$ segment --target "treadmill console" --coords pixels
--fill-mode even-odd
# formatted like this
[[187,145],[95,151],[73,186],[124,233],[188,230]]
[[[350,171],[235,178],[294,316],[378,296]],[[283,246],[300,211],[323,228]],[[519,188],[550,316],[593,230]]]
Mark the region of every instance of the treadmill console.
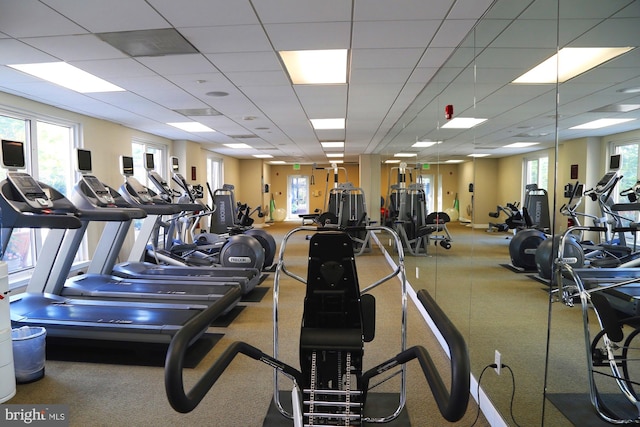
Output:
[[173,196],[173,191],[170,187],[168,183],[156,172],[152,170],[148,172],[148,177],[161,192],[165,195],[169,197]]
[[597,193],[601,194],[607,191],[611,186],[617,182],[618,176],[616,171],[610,171],[605,174],[599,181],[596,185],[595,190]]
[[53,207],[53,203],[42,188],[35,179],[28,174],[21,172],[9,171],[7,174],[7,179],[22,198],[28,205],[35,209],[49,209]]
[[91,194],[90,195],[97,199],[99,204],[104,206],[107,205],[111,205],[115,203],[115,201],[110,192],[103,184],[102,182],[92,175],[83,175],[82,179]]
[[131,194],[136,197],[143,203],[150,203],[154,202],[154,201],[147,188],[146,188],[135,178],[131,176],[126,178],[126,183],[133,193]]

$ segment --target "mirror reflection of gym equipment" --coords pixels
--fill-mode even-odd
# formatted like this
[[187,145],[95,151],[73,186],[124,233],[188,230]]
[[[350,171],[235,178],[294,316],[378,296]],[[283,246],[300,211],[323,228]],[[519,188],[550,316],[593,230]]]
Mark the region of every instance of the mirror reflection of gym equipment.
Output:
[[[451,248],[452,238],[447,228],[446,224],[451,221],[450,216],[445,212],[427,212],[427,198],[424,184],[420,182],[413,182],[414,169],[401,162],[400,166],[391,168],[389,175],[388,199],[384,220],[384,224],[393,228],[399,235],[404,249],[414,256],[427,254],[430,240],[447,250]],[[396,183],[390,184],[395,171]],[[422,175],[418,175],[419,181]]]

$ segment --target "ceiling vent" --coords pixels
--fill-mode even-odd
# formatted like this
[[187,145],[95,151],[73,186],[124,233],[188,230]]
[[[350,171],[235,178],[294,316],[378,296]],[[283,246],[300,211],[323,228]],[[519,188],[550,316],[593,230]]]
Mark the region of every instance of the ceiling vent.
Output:
[[212,108],[193,108],[191,109],[177,109],[173,110],[173,111],[186,116],[220,116],[223,114],[218,111]]
[[102,40],[131,57],[160,56],[198,53],[197,49],[190,43],[176,30],[172,28],[166,29],[156,29],[101,33],[95,34]]

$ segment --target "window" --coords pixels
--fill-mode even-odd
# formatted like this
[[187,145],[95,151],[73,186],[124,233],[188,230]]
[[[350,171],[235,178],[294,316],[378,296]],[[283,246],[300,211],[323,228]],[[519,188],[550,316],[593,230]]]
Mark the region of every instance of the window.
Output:
[[524,185],[536,184],[538,188],[548,190],[548,157],[544,156],[544,157],[525,159],[524,176]]
[[149,182],[144,162],[144,156],[147,152],[153,154],[154,158],[154,170],[162,177],[169,182],[170,178],[166,173],[167,154],[166,156],[167,149],[166,146],[145,141],[133,139],[132,144],[132,155],[134,163],[134,176],[140,183],[152,189],[154,188]]
[[[212,192],[218,189],[222,188],[223,184],[223,161],[224,160],[210,156],[207,159],[207,182]],[[208,205],[213,207],[213,201],[211,200],[209,195],[207,195]]]
[[[27,171],[37,180],[51,186],[65,195],[69,195],[76,177],[69,161],[72,157],[73,150],[77,145],[78,125],[56,120],[41,118],[35,115],[16,114],[5,112],[0,112],[0,137],[17,140],[25,142],[25,154],[27,162]],[[8,265],[10,276],[19,273],[28,273],[35,265],[38,255],[47,232],[47,229],[14,229],[2,258]],[[88,255],[84,244],[76,255],[76,261],[86,260]],[[6,171],[2,170],[2,178],[6,177]]]
[[[612,154],[621,154],[621,166],[619,173],[622,177],[618,183],[615,191],[612,192],[612,197],[616,203],[630,203],[628,196],[620,196],[620,192],[633,188],[640,176],[639,150],[640,142],[632,141],[612,143],[611,148]],[[618,213],[625,219],[634,222],[640,221],[640,212],[636,211]],[[627,232],[627,241],[634,241],[635,236]],[[607,167],[609,164],[609,160],[607,157]]]
[[[638,159],[640,142],[627,142],[623,143],[613,143],[613,154],[621,154],[622,160],[619,172],[622,178],[618,184],[618,190],[613,193],[616,201],[623,202],[628,202],[627,198],[620,198],[619,193],[624,190],[633,187],[638,180],[640,173],[639,169],[640,165]],[[607,164],[608,166],[609,159],[607,159]]]

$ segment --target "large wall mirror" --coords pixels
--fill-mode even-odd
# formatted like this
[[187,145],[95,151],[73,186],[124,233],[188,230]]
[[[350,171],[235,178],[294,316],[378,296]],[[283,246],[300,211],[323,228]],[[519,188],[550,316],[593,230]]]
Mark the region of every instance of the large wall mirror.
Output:
[[[555,285],[535,271],[513,271],[508,268],[513,231],[488,233],[487,224],[495,220],[488,214],[509,203],[524,204],[526,184],[535,184],[546,193],[548,204],[547,235],[562,233],[567,227],[567,219],[558,212],[565,201],[564,185],[580,181],[587,188],[593,187],[607,169],[607,159],[616,144],[640,140],[638,113],[640,78],[640,53],[635,48],[575,77],[558,82],[556,66],[548,81],[517,83],[513,81],[566,47],[635,47],[639,43],[640,5],[637,1],[559,0],[496,1],[456,49],[433,50],[431,54],[449,55],[446,65],[431,76],[429,83],[382,143],[381,158],[390,158],[407,142],[433,142],[430,146],[414,147],[414,157],[400,160],[427,182],[433,192],[431,209],[444,211],[455,206],[460,220],[450,227],[453,239],[451,250],[430,242],[427,254],[406,257],[407,273],[414,286],[427,288],[463,333],[469,346],[474,378],[482,376],[481,385],[502,418],[510,425],[574,425],[561,398],[587,398],[577,406],[579,412],[594,414],[588,399],[588,387],[581,310],[556,302],[550,291]],[[635,118],[636,124],[593,131],[573,128],[599,118]],[[445,106],[453,105],[453,116],[488,120],[470,129],[448,129]],[[399,164],[382,164],[381,193],[387,198],[389,184],[397,183],[396,172]],[[485,368],[494,361],[496,349],[507,368],[498,374]],[[579,210],[597,215],[597,207],[585,199]],[[516,384],[515,398],[512,402],[512,373]],[[633,185],[639,175],[629,178]],[[495,223],[505,221],[504,213]]]

